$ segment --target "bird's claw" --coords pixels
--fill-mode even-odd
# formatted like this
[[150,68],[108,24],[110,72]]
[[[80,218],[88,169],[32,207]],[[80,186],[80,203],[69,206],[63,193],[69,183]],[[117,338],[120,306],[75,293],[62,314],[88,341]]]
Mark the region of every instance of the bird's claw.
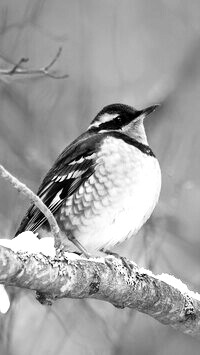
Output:
[[[132,272],[133,266],[131,262],[129,262],[129,260],[125,257],[119,255],[118,253],[112,252],[106,249],[103,248],[100,250],[109,256],[110,255],[115,257],[121,260],[121,261],[123,265],[128,271],[129,274],[133,273]],[[111,264],[110,260],[106,260],[106,263],[110,268]]]

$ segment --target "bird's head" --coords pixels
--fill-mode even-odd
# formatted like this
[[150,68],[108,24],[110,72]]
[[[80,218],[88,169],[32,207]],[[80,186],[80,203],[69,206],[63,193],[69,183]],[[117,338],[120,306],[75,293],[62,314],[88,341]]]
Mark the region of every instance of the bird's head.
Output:
[[91,123],[89,127],[88,126],[88,131],[98,132],[97,133],[113,131],[118,131],[123,133],[131,137],[144,144],[148,144],[146,135],[143,123],[144,118],[155,110],[159,105],[155,105],[139,110],[127,105],[116,103],[118,104],[112,104],[104,107],[97,115]]

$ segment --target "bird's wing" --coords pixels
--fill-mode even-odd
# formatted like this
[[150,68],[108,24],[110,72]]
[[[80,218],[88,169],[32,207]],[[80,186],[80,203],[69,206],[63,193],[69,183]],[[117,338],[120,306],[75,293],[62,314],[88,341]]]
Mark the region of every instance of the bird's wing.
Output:
[[[82,141],[75,141],[68,147],[60,155],[51,169],[47,174],[38,190],[38,195],[54,215],[61,206],[64,200],[73,194],[88,177],[92,175],[95,169],[96,160],[95,159],[97,146],[101,143],[101,137],[96,135],[80,140]],[[35,205],[32,205],[23,219],[17,232],[15,235],[16,236],[26,230],[37,231],[38,228],[47,223],[45,216],[41,212]]]

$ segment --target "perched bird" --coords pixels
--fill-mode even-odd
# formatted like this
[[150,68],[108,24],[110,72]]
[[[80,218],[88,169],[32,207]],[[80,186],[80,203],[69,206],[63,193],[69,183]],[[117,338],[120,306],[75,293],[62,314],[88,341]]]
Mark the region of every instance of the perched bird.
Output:
[[[130,106],[122,104],[112,104],[103,108],[92,121],[87,130],[70,144],[59,156],[39,187],[38,195],[48,207],[54,215],[60,228],[63,239],[63,245],[69,240],[75,244],[81,251],[85,253],[103,249],[109,249],[137,233],[150,216],[158,200],[161,186],[161,174],[158,161],[148,144],[143,122],[144,118],[155,110],[158,105],[154,105],[141,110],[137,110]],[[26,230],[37,232],[42,238],[49,230],[49,224],[38,208],[32,205],[21,223],[16,235]]]

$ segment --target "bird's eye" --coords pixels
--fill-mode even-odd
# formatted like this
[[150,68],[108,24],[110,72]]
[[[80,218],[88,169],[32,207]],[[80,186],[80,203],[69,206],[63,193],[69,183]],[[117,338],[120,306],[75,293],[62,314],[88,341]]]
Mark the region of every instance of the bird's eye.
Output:
[[122,127],[122,120],[120,116],[118,116],[115,120],[116,124],[118,127],[118,129],[121,129]]

